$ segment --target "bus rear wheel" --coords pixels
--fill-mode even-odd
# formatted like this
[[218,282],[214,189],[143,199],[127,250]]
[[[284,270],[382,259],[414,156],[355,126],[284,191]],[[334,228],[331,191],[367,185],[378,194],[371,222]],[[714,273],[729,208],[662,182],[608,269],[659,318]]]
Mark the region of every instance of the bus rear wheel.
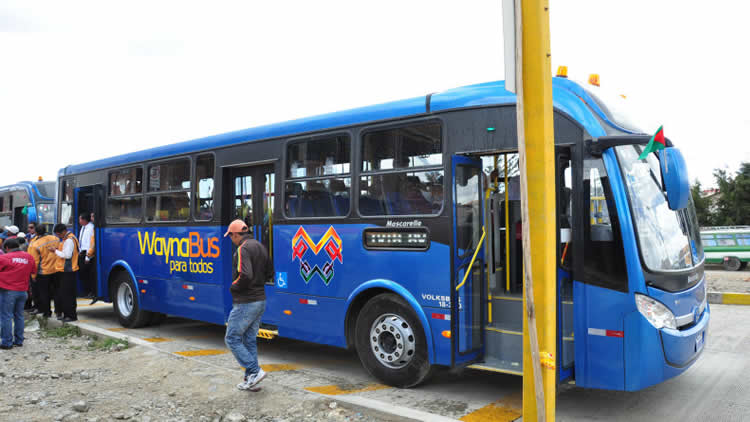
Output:
[[726,270],[731,271],[737,271],[741,269],[742,265],[742,263],[738,258],[734,257],[728,257],[723,261],[723,265]]
[[141,309],[138,302],[138,297],[131,277],[125,272],[120,272],[113,283],[115,291],[114,298],[114,309],[119,321],[122,326],[129,328],[135,328],[142,327],[150,323],[152,319],[152,312],[146,311]]
[[357,318],[355,336],[356,350],[365,369],[374,377],[389,385],[401,388],[412,387],[424,381],[431,371],[424,331],[415,312],[402,298],[394,294],[381,294],[367,302]]

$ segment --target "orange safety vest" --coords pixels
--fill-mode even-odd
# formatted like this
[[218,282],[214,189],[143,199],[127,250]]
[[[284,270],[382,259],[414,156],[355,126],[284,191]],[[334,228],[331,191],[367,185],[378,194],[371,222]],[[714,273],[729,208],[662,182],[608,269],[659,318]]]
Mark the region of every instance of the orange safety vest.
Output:
[[58,257],[53,251],[48,250],[49,246],[59,247],[59,240],[56,236],[50,235],[40,236],[42,237],[37,236],[32,242],[28,249],[28,253],[32,255],[36,261],[38,267],[37,271],[39,275],[46,275],[55,273]]
[[67,239],[72,239],[74,242],[74,249],[71,258],[67,259],[62,258],[58,256],[56,261],[55,270],[58,272],[77,272],[79,269],[78,265],[79,245],[77,239],[72,233],[68,232],[64,239],[61,240],[59,244],[57,249],[62,252],[64,244]]

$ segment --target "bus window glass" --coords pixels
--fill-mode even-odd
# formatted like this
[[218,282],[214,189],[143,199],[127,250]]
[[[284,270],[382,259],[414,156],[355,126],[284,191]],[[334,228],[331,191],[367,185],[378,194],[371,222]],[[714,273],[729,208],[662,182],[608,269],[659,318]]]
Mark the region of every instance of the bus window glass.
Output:
[[583,178],[584,190],[584,196],[589,202],[583,211],[584,215],[584,276],[586,282],[617,290],[624,291],[628,289],[624,247],[617,222],[616,214],[612,208],[614,204],[606,170],[601,159],[584,160]]
[[712,237],[714,236],[707,235],[709,236],[703,235],[705,236],[701,236],[702,242],[705,246],[717,246],[717,241]]
[[196,199],[195,210],[195,220],[207,221],[212,220],[213,216],[214,173],[214,159],[212,155],[204,155],[198,157],[196,165],[196,190],[195,195]]
[[188,192],[177,192],[175,193],[168,193],[157,195],[150,195],[147,197],[146,216],[146,221],[150,222],[179,221],[185,221],[189,218],[190,202]]
[[73,184],[71,180],[62,180],[61,194],[62,200],[60,204],[60,222],[69,226],[73,225],[73,200],[74,196],[73,191]]
[[719,239],[718,240],[718,245],[721,246],[737,246],[737,244],[734,238],[721,238]]
[[641,150],[640,146],[629,145],[615,147],[627,188],[641,253],[645,265],[650,271],[682,270],[691,268],[701,263],[704,258],[703,246],[700,238],[697,219],[692,201],[685,209],[677,211],[669,209],[665,195],[661,186],[661,178],[658,161],[655,154],[649,154],[645,162],[638,159]]
[[349,214],[350,206],[351,178],[347,177],[350,171],[351,142],[348,136],[337,136],[328,138],[307,140],[293,143],[288,146],[287,153],[288,179],[285,185],[285,200],[284,211],[288,217],[334,217],[345,216]]
[[750,246],[750,236],[738,236],[737,241],[739,245],[746,246]]
[[432,171],[393,173],[360,177],[360,184],[359,207],[361,215],[423,215],[438,214],[443,207],[443,170]]
[[73,187],[69,180],[68,182],[67,180],[63,182],[63,186],[62,190],[63,194],[63,198],[62,201],[67,202],[72,202],[73,200]]
[[176,161],[149,166],[148,175],[149,175],[148,184],[148,192],[181,190],[190,189],[190,163],[189,159],[181,159]]
[[312,140],[290,143],[287,148],[287,176],[291,178],[312,177],[350,173],[350,142],[347,136],[338,136],[329,138]]
[[190,159],[181,159],[173,161],[148,166],[148,195],[146,201],[146,221],[151,222],[186,221],[190,214],[190,190],[191,186],[190,175]]
[[143,171],[141,167],[131,167],[114,171],[109,174],[109,196],[107,203],[106,221],[109,223],[137,223],[141,221],[143,211],[142,208],[142,185]]
[[47,198],[55,198],[55,182],[36,182],[34,184],[40,194],[36,196],[38,197],[40,195]]
[[351,178],[333,178],[324,180],[290,182],[286,184],[286,214],[290,217],[345,216],[349,213],[350,205]]
[[[110,173],[110,181],[109,185],[110,189],[110,196],[127,195],[138,194],[142,192],[142,167],[130,167],[132,168],[122,169]],[[72,186],[70,189],[70,201],[72,201]],[[65,194],[67,198],[67,190]]]
[[[142,197],[139,196],[132,197],[110,198],[108,199],[106,217],[108,223],[138,223],[141,221],[142,211]],[[72,214],[71,216],[71,224],[72,222]]]
[[417,124],[399,128],[369,132],[364,135],[362,145],[362,171],[366,172],[392,169],[442,165],[441,123],[437,122],[430,122]]
[[473,251],[475,243],[479,241],[481,234],[481,211],[480,206],[481,202],[480,191],[480,169],[473,167],[460,165],[456,167],[456,196],[455,200],[456,208],[456,237],[460,255]]
[[53,225],[55,221],[55,214],[54,204],[48,203],[41,203],[37,204],[38,218],[37,220],[39,224],[44,225]]

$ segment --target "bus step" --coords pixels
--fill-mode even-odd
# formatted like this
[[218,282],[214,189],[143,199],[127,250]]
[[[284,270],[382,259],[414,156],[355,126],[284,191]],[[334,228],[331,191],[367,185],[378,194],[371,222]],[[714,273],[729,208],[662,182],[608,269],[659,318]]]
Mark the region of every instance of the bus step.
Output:
[[521,362],[514,362],[488,357],[482,362],[474,364],[468,366],[469,368],[487,371],[504,373],[516,375],[523,375],[523,370]]
[[272,330],[266,329],[260,328],[262,329],[259,329],[257,337],[258,337],[271,340],[277,336],[278,336],[278,331],[276,330]]

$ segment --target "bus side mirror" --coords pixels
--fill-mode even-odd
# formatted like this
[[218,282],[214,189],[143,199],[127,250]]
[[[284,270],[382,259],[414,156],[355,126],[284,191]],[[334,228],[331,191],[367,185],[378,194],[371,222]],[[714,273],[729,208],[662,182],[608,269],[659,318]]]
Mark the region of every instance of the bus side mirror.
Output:
[[684,158],[679,149],[672,147],[667,147],[659,152],[661,172],[664,188],[667,194],[668,207],[672,210],[679,210],[685,208],[688,204],[690,193],[690,189],[687,168]]

